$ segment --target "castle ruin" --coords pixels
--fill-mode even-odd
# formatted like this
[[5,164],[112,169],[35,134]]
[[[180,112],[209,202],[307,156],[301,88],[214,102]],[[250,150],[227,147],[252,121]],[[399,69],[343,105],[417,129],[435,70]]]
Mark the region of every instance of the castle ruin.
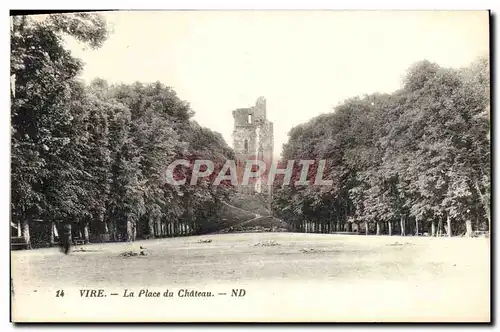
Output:
[[[235,153],[238,172],[238,183],[241,183],[242,176],[247,160],[260,160],[266,163],[268,172],[273,160],[273,147],[274,143],[273,134],[273,123],[267,120],[266,113],[266,99],[263,97],[259,97],[256,102],[255,106],[247,108],[240,108],[233,111],[234,124],[233,137],[233,148]],[[258,179],[254,179],[247,185],[240,185],[237,189],[241,192],[249,194],[260,193],[268,193],[272,190],[267,184],[267,177],[263,177]]]

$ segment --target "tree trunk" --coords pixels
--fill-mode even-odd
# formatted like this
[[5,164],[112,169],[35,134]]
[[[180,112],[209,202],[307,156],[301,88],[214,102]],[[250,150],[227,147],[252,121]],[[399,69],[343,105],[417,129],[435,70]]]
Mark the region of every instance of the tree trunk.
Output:
[[364,222],[365,228],[365,235],[368,235],[369,231],[368,226],[368,222],[366,221]]
[[161,238],[162,234],[162,222],[161,218],[157,218],[154,222],[154,233],[153,233],[155,237],[160,238]]
[[348,232],[352,232],[352,223],[351,222],[347,222],[347,230]]
[[465,222],[466,226],[466,236],[468,237],[472,237],[473,230],[472,229],[472,221],[469,219],[468,218]]
[[401,216],[400,219],[401,235],[404,236],[405,236],[405,220],[404,216]]
[[22,226],[20,221],[18,221],[17,224],[18,228],[17,226],[17,237],[21,237],[22,235]]
[[388,232],[389,236],[392,236],[392,220],[388,221]]
[[84,242],[84,243],[88,244],[89,242],[89,226],[87,222],[84,226],[83,232]]
[[415,218],[415,226],[416,230],[415,231],[415,235],[418,236],[419,234],[419,223],[418,218]]
[[108,223],[107,222],[103,222],[104,229],[102,234],[99,234],[99,236],[100,242],[104,242],[105,240],[104,235],[108,235],[109,233]]
[[133,228],[132,223],[128,218],[127,221],[127,228],[126,226],[127,234],[127,242],[133,241],[132,240],[133,234]]
[[31,249],[30,233],[29,224],[28,220],[23,220],[22,225],[22,235],[26,244],[28,249]]
[[376,223],[376,235],[380,235],[380,223],[378,220]]
[[73,235],[73,231],[74,229],[72,224],[70,224],[70,228],[69,241],[72,242],[73,242],[73,237],[74,239]]
[[155,231],[154,227],[156,223],[152,218],[149,218],[148,227],[149,232],[149,236],[153,238],[155,237]]
[[55,232],[54,234],[55,223],[53,222],[51,222],[50,239],[50,245],[53,246],[51,245],[55,244]]
[[491,235],[491,222],[490,207],[488,203],[486,201],[481,191],[478,182],[476,181],[478,180],[474,181],[474,185],[480,197],[481,202],[483,206],[484,211],[485,210],[488,221],[488,230],[490,233]]
[[114,221],[110,221],[109,224],[109,230],[111,234],[111,237],[112,241],[117,241],[117,236],[116,223]]
[[450,219],[448,212],[447,214],[447,236],[450,237],[452,236],[451,221],[451,217]]
[[431,236],[434,237],[436,236],[436,228],[435,221],[433,218],[431,225]]

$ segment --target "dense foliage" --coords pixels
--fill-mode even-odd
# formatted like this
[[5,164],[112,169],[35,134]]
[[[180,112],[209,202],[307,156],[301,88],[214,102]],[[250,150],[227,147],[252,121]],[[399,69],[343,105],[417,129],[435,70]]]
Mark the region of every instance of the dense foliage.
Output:
[[[293,224],[298,230],[319,232],[342,231],[356,231],[370,233],[393,233],[395,229],[403,234],[440,233],[445,230],[448,235],[473,234],[473,222],[477,230],[489,230],[490,212],[490,155],[489,64],[487,59],[480,58],[467,68],[458,70],[443,68],[427,61],[419,62],[409,69],[401,89],[391,94],[376,94],[350,99],[335,108],[334,112],[316,117],[307,123],[291,129],[283,154],[283,160],[327,160],[325,179],[333,180],[332,186],[277,186],[274,195],[273,209],[279,216]],[[315,173],[311,167],[311,177]],[[295,173],[298,177],[300,167]]]
[[76,78],[84,65],[64,48],[63,35],[69,35],[92,47],[100,47],[107,37],[106,23],[100,15],[84,14],[50,15],[43,19],[35,19],[28,17],[14,17],[12,23],[11,51],[12,97],[11,122],[11,208],[13,222],[37,219],[59,222],[70,221],[80,226],[83,233],[104,234],[111,240],[134,239],[136,235],[159,236],[205,232],[209,229],[223,201],[227,199],[232,189],[226,186],[212,187],[201,180],[198,186],[173,187],[166,182],[165,169],[173,159],[211,159],[220,163],[232,157],[232,152],[220,134],[201,127],[191,119],[193,112],[187,103],[179,99],[172,89],[158,82],[152,84],[110,85],[105,81],[97,79],[87,87]]
[[[49,15],[43,18],[13,17],[11,28],[11,199],[12,221],[40,220],[60,222],[70,221],[78,225],[83,234],[104,234],[110,240],[133,239],[137,236],[167,236],[208,232],[217,228],[219,211],[233,190],[230,185],[211,186],[209,178],[200,179],[197,186],[172,186],[166,182],[165,169],[174,159],[211,159],[218,168],[234,155],[220,135],[192,121],[193,111],[172,89],[159,82],[112,85],[98,78],[86,86],[76,78],[84,65],[64,47],[63,36],[68,35],[94,48],[102,46],[107,37],[106,23],[100,15],[82,13],[68,15]],[[273,212],[300,231],[316,232],[353,231],[381,234],[399,232],[403,234],[473,234],[473,226],[478,230],[490,230],[490,100],[489,61],[481,58],[464,69],[443,68],[427,61],[419,62],[409,69],[401,89],[391,94],[376,94],[347,100],[331,113],[322,115],[292,129],[283,151],[283,161],[296,160],[296,170],[290,186],[274,186]],[[315,160],[308,174],[314,178],[319,159],[328,161],[324,178],[334,181],[330,186],[305,186],[292,184],[301,175],[299,160]],[[189,179],[189,169],[184,167],[178,171]]]

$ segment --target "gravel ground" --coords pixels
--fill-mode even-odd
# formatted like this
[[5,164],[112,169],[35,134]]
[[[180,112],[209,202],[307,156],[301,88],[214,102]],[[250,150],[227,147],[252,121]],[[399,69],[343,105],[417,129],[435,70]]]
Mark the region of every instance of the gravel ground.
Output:
[[[95,244],[78,247],[67,257],[55,248],[12,252],[12,275],[14,286],[13,319],[17,321],[335,321],[490,321],[490,239],[368,236],[284,233],[247,233],[199,236],[143,241],[130,243]],[[103,289],[104,298],[81,297],[80,289]],[[205,297],[181,296],[192,290],[204,293]],[[233,289],[245,289],[245,297],[231,296]],[[56,297],[57,290],[64,290],[65,297]],[[134,291],[134,297],[124,297],[125,289],[129,295]],[[155,292],[161,297],[144,297]],[[172,297],[162,296],[168,290]]]

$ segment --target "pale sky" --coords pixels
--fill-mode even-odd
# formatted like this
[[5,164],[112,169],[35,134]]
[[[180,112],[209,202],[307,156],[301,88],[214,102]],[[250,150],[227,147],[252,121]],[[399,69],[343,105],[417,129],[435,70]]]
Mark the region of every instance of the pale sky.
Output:
[[253,105],[259,96],[267,98],[267,113],[269,120],[274,122],[275,153],[278,157],[290,129],[322,113],[331,112],[333,107],[347,98],[377,92],[391,92],[399,88],[406,69],[414,62],[426,59],[448,67],[465,67],[478,56],[489,54],[488,12],[386,11],[179,11],[161,11],[155,12],[138,11],[103,13],[113,31],[103,47],[97,50],[86,49],[72,40],[68,44],[74,55],[86,63],[82,77],[87,82],[99,77],[115,83],[140,81],[146,83],[159,81],[173,88],[181,99],[188,101],[196,113],[194,119],[204,126],[221,133],[231,147],[233,125],[232,110]]

